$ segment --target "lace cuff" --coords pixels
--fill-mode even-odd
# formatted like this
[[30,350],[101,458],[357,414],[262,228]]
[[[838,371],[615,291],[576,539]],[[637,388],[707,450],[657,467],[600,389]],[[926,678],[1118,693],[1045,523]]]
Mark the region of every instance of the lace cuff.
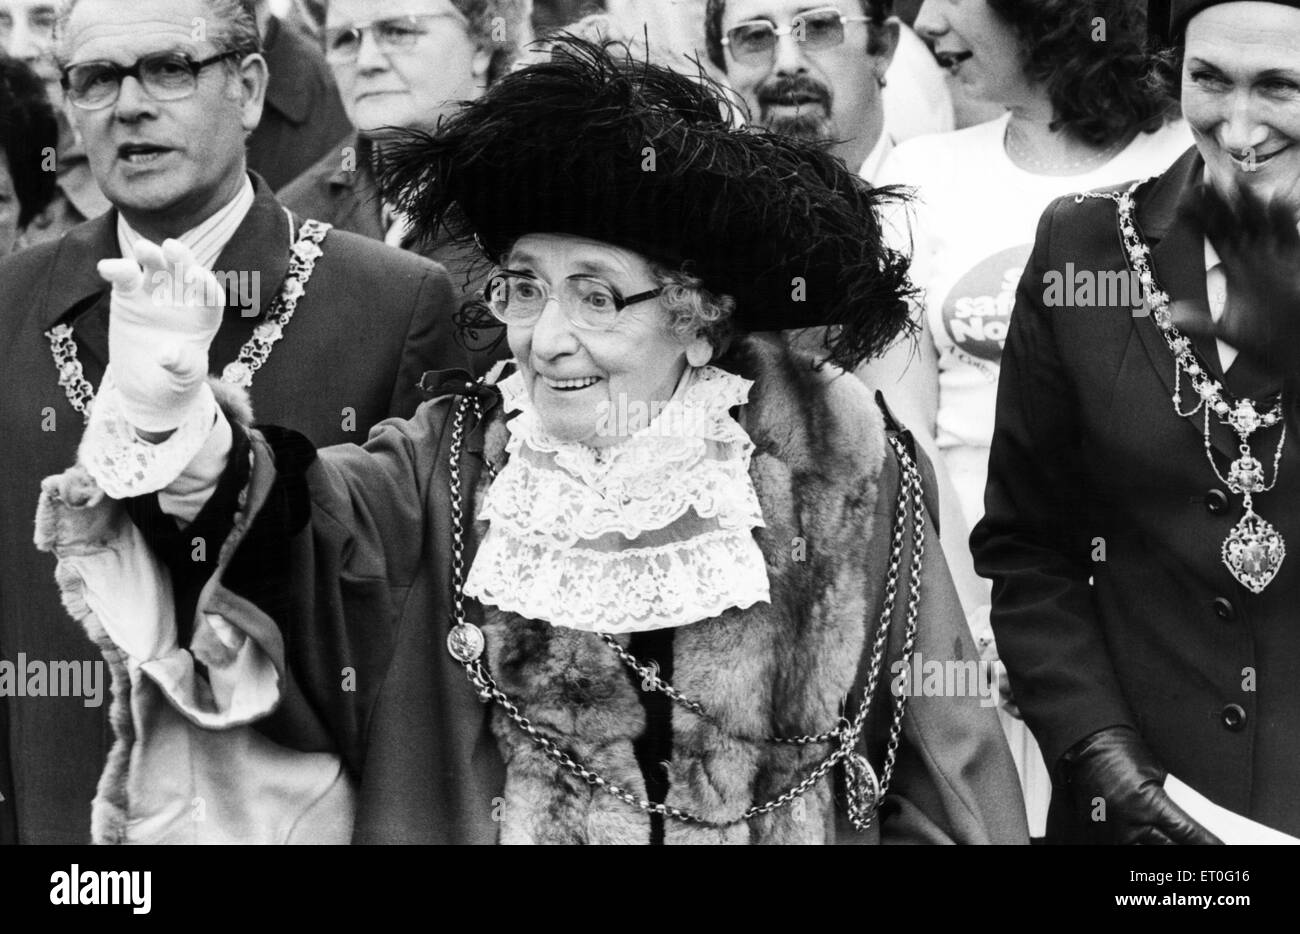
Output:
[[162,490],[178,478],[210,439],[218,420],[218,406],[210,386],[205,383],[184,414],[176,430],[165,440],[156,444],[142,440],[124,415],[121,397],[109,366],[92,406],[90,416],[79,450],[79,459],[107,496],[120,500]]

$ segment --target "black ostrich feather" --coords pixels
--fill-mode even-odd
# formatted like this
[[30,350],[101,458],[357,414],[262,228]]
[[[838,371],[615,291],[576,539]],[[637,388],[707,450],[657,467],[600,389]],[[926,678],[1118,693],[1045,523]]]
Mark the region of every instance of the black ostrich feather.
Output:
[[732,103],[710,82],[631,58],[622,47],[566,37],[555,43],[550,58],[500,78],[482,98],[468,103],[434,132],[406,131],[385,146],[378,174],[384,196],[407,215],[415,232],[425,238],[477,243],[487,259],[497,262],[524,233],[570,233],[629,248],[670,266],[689,265],[711,291],[736,298],[736,325],[751,331],[826,326],[828,359],[849,369],[884,350],[909,323],[907,258],[885,247],[878,212],[885,203],[905,197],[895,189],[873,189],[819,145],[761,130],[736,128]]

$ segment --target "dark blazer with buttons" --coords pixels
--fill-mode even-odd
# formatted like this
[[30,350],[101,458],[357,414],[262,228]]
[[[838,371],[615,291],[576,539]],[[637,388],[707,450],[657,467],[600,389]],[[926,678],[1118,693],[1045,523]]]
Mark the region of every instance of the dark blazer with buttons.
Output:
[[[1067,197],[1052,203],[1040,222],[1035,249],[1021,280],[1003,358],[985,508],[971,539],[978,571],[993,581],[992,625],[1019,705],[1054,773],[1063,752],[1094,731],[1115,724],[1135,727],[1164,767],[1218,804],[1292,834],[1300,835],[1300,440],[1295,398],[1288,399],[1286,445],[1276,488],[1255,497],[1255,509],[1283,535],[1292,552],[1271,584],[1258,596],[1237,583],[1221,560],[1221,544],[1243,513],[1241,497],[1228,492],[1206,459],[1203,416],[1178,417],[1173,410],[1175,362],[1153,319],[1124,306],[1046,307],[1044,279],[1049,272],[1084,274],[1127,270],[1113,200]],[[1202,175],[1204,164],[1194,149],[1138,193],[1137,222],[1151,248],[1154,274],[1167,293],[1208,317],[1202,232],[1178,210]],[[1241,357],[1224,377],[1213,340],[1195,346],[1231,396],[1261,398],[1282,387]],[[1055,794],[1048,837],[1087,840],[1088,815],[1071,815],[1063,794]],[[1237,436],[1213,420],[1209,444],[1223,476],[1237,453]],[[1254,449],[1270,480],[1281,426],[1254,435]],[[1197,400],[1185,377],[1181,383],[1184,412]]]
[[[44,331],[60,322],[71,324],[87,379],[98,387],[107,359],[109,293],[94,269],[98,259],[118,256],[115,210],[64,235],[0,261],[0,370],[5,382],[0,404],[0,659],[16,662],[21,652],[30,661],[100,660],[100,654],[60,606],[51,557],[34,549],[32,517],[41,479],[73,464],[83,422],[65,397]],[[251,385],[257,420],[298,426],[317,445],[366,440],[369,427],[389,416],[410,417],[424,396],[416,386],[424,370],[467,367],[467,355],[452,338],[453,293],[444,269],[430,261],[346,232],[331,230],[291,322]],[[89,841],[90,804],[108,745],[107,707],[85,707],[81,698],[0,697],[0,725],[8,721],[0,742],[0,841],[77,843]],[[289,263],[291,219],[265,183],[255,176],[255,203],[215,265],[218,270],[258,272],[257,315],[246,316],[232,304],[211,349],[213,372],[232,360],[279,289]]]

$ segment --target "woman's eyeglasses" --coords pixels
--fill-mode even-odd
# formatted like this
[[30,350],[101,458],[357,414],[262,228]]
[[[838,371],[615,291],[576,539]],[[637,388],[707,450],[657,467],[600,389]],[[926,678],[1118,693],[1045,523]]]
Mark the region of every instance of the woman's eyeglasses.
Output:
[[79,108],[89,110],[106,109],[118,100],[123,79],[129,76],[136,79],[152,99],[163,101],[183,99],[194,93],[201,70],[224,60],[239,57],[242,53],[231,50],[197,61],[180,52],[169,52],[146,56],[127,67],[103,60],[69,66],[62,71],[62,85],[68,99]]
[[546,282],[528,274],[503,269],[490,278],[484,290],[484,299],[493,315],[508,325],[527,325],[537,320],[552,299],[557,300],[566,317],[576,328],[594,331],[607,331],[615,326],[623,309],[631,305],[651,300],[662,294],[663,287],[623,297],[611,286],[597,278],[579,275],[568,277],[561,283],[558,294],[553,294]]
[[730,29],[721,40],[737,62],[753,63],[772,56],[780,36],[791,35],[808,50],[819,50],[841,45],[845,38],[844,25],[850,22],[869,22],[870,16],[846,16],[832,6],[803,12],[792,17],[788,27],[779,27],[769,20],[759,19],[743,22]]
[[325,41],[327,57],[334,63],[354,63],[358,58],[366,30],[370,31],[380,51],[385,54],[410,51],[428,31],[427,26],[438,19],[456,19],[468,27],[468,21],[458,10],[434,14],[409,15],[354,23],[344,27],[326,28]]

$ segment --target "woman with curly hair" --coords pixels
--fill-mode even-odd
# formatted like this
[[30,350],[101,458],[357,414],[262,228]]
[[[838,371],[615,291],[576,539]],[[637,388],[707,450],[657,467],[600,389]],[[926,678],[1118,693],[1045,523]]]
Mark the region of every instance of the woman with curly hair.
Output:
[[[968,532],[981,516],[1001,357],[1018,280],[1030,254],[1040,213],[1057,197],[1161,172],[1191,145],[1190,133],[1176,115],[1176,104],[1150,77],[1145,8],[1131,0],[926,0],[915,26],[972,97],[1002,104],[1008,113],[985,124],[903,143],[883,168],[879,183],[915,185],[919,199],[910,228],[913,280],[924,292],[919,343],[905,340],[860,374],[872,385],[883,390],[902,419],[929,442],[941,467],[943,539],[974,633],[990,658],[996,651],[988,624],[989,586],[976,576],[967,544]],[[1043,834],[1050,785],[1032,738],[1008,706],[1003,717],[1022,774],[1034,835]],[[900,217],[895,231],[906,244],[907,226]]]
[[55,194],[55,176],[52,165],[45,165],[58,143],[58,128],[55,112],[47,98],[40,78],[24,63],[0,53],[0,258],[15,250],[24,229],[49,205]]
[[[877,209],[893,195],[869,187],[819,145],[733,127],[728,105],[704,82],[570,38],[544,60],[504,76],[431,134],[396,140],[379,183],[421,234],[474,244],[493,267],[480,307],[503,330],[513,358],[479,382],[462,373],[425,377],[432,398],[412,419],[378,426],[366,445],[316,449],[292,431],[252,425],[248,407],[206,382],[208,346],[221,314],[189,287],[170,304],[141,294],[140,277],[205,276],[176,240],[100,265],[113,284],[111,362],[80,447],[81,466],[45,483],[37,541],[58,554],[66,604],[103,648],[113,673],[116,740],[94,805],[94,839],[135,842],[332,839],[377,842],[725,844],[925,842],[1014,843],[1028,840],[1014,771],[940,549],[925,547],[931,481],[924,460],[851,371],[893,341],[908,321],[906,259],[885,245]],[[816,357],[773,331],[824,328]],[[218,568],[195,572],[194,539],[220,544]],[[191,819],[192,799],[206,801],[206,821]]]

